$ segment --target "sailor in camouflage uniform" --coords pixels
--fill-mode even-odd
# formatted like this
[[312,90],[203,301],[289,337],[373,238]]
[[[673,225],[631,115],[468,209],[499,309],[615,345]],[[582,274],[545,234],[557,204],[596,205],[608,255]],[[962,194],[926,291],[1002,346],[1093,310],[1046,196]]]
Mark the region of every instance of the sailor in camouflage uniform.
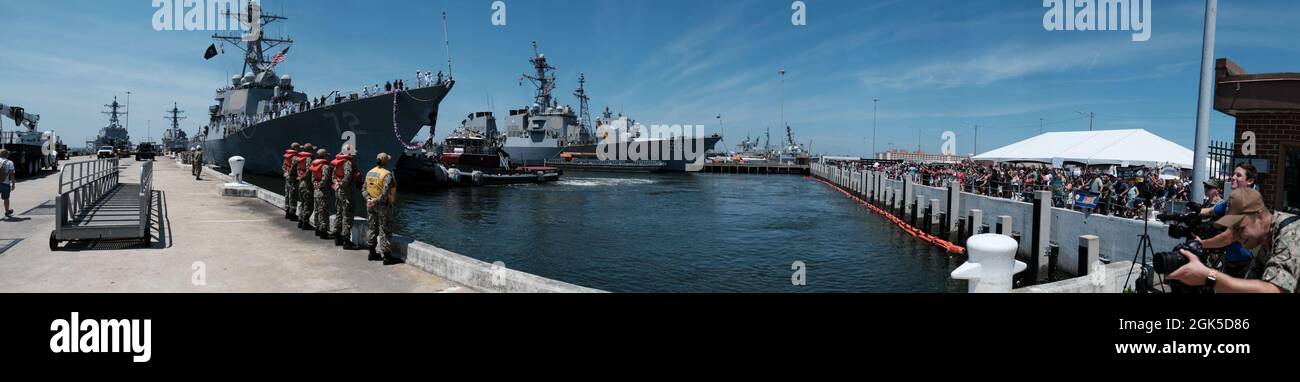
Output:
[[298,186],[298,210],[297,210],[299,222],[298,227],[304,230],[309,230],[313,228],[310,225],[312,213],[314,212],[314,194],[311,183],[309,170],[311,159],[314,154],[315,148],[310,142],[303,146],[303,152],[300,153],[296,167],[299,179]]
[[1192,286],[1206,285],[1218,292],[1271,292],[1296,293],[1297,274],[1300,270],[1300,224],[1295,224],[1300,218],[1295,215],[1279,212],[1270,212],[1264,205],[1259,191],[1249,188],[1233,190],[1229,200],[1228,213],[1215,223],[1230,229],[1235,237],[1248,247],[1260,246],[1261,250],[1255,253],[1247,278],[1242,279],[1223,274],[1204,265],[1197,256],[1185,250],[1181,252],[1190,262],[1172,273],[1169,277]]
[[200,177],[202,167],[203,159],[202,150],[202,146],[196,146],[191,159],[191,167],[192,175],[194,175],[196,180],[201,180]]
[[319,149],[316,153],[317,160],[313,162],[311,172],[314,194],[314,216],[312,222],[318,237],[327,238],[329,234],[330,216],[328,208],[330,199],[333,195],[332,184],[332,171],[328,157],[328,152],[324,149]]
[[358,249],[351,239],[353,212],[352,196],[354,192],[356,180],[360,178],[352,154],[352,146],[348,144],[343,146],[341,151],[331,163],[334,178],[332,185],[336,193],[335,198],[336,212],[330,227],[330,233],[335,239],[335,244],[349,250]]
[[286,214],[286,219],[293,221],[297,220],[296,212],[297,202],[297,174],[294,168],[294,162],[297,158],[297,154],[301,147],[298,142],[294,142],[284,154],[282,167],[285,184],[284,203]]
[[387,153],[380,153],[376,159],[376,166],[367,173],[365,180],[365,193],[368,216],[368,223],[367,244],[370,248],[370,261],[383,260],[384,265],[390,265],[400,263],[398,259],[392,257],[391,239],[392,233],[392,210],[395,199],[396,187],[393,174],[385,168],[390,158]]

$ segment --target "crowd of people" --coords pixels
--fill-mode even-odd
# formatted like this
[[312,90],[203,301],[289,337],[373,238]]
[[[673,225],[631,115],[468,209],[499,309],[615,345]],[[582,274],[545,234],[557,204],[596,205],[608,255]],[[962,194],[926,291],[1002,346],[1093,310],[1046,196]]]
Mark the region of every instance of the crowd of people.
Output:
[[[1191,179],[1181,170],[1175,177],[1168,174],[1162,175],[1160,169],[1140,166],[1126,168],[1121,174],[1115,166],[1055,168],[1041,164],[981,163],[967,160],[957,163],[929,163],[902,162],[869,164],[857,163],[851,165],[859,167],[873,166],[873,170],[885,172],[890,179],[901,180],[907,175],[923,186],[944,187],[955,182],[966,192],[1028,202],[1032,200],[1034,191],[1051,191],[1053,206],[1123,217],[1138,218],[1149,215],[1150,211],[1168,211],[1172,206],[1184,206],[1190,197]],[[1223,186],[1219,180],[1206,181],[1207,202],[1218,202]],[[1079,194],[1094,197],[1096,208],[1076,207],[1075,200]]]

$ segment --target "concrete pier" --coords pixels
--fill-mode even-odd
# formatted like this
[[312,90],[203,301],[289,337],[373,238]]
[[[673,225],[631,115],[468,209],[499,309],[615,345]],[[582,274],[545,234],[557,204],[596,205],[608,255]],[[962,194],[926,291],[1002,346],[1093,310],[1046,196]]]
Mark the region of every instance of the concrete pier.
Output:
[[[225,181],[205,173],[202,181],[194,181],[187,165],[183,168],[161,156],[154,166],[155,197],[152,246],[145,248],[134,242],[93,241],[64,243],[56,253],[48,248],[49,235],[54,226],[53,199],[58,190],[59,174],[53,172],[19,181],[11,199],[16,218],[0,220],[0,292],[401,292],[469,292],[475,290],[406,264],[386,266],[367,260],[367,251],[346,251],[283,219],[283,212],[256,198],[222,197],[217,186]],[[123,181],[133,181],[139,177],[140,163],[126,158],[121,162]],[[82,156],[71,161],[90,160]]]

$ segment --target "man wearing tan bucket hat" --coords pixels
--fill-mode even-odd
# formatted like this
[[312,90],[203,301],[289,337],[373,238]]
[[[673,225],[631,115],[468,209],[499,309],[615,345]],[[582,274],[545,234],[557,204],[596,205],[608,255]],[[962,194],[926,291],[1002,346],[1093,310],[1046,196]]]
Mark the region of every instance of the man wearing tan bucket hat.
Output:
[[1297,274],[1300,270],[1300,224],[1292,224],[1300,219],[1291,214],[1270,211],[1264,204],[1259,192],[1249,187],[1233,191],[1228,201],[1228,211],[1216,224],[1232,230],[1234,235],[1248,247],[1260,247],[1260,251],[1256,252],[1246,278],[1237,278],[1223,274],[1204,265],[1197,256],[1185,250],[1180,251],[1190,262],[1169,275],[1170,278],[1192,286],[1206,285],[1221,293],[1252,292],[1296,293]]

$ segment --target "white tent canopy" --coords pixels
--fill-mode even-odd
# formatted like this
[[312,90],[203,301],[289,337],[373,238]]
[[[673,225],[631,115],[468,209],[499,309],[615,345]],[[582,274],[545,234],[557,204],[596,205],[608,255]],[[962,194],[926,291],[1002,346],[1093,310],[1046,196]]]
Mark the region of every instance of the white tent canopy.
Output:
[[1141,129],[1127,130],[1060,132],[1046,133],[975,156],[974,160],[986,160],[999,162],[1080,163],[1091,165],[1107,165],[1152,166],[1174,165],[1189,170],[1193,162],[1194,154],[1191,150]]

